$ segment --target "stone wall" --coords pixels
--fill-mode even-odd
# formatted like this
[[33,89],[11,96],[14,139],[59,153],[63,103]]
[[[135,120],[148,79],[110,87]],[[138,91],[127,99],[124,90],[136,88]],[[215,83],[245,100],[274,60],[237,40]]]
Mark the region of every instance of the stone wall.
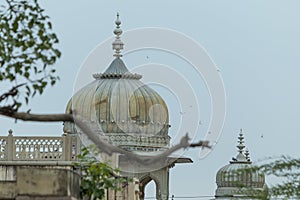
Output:
[[0,163],[0,199],[33,200],[41,200],[39,199],[48,200],[60,199],[65,200],[75,200],[79,199],[80,185],[80,177],[77,173],[73,168],[72,164],[51,163],[40,163],[32,161],[29,163]]

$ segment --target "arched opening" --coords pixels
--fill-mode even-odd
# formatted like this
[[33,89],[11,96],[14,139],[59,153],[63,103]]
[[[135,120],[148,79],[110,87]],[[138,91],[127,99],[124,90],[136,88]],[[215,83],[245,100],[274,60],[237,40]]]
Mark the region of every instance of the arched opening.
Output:
[[153,199],[157,199],[158,186],[157,182],[152,178],[149,176],[146,177],[140,180],[140,200],[144,200],[146,196],[147,197],[152,197]]
[[148,200],[156,200],[156,185],[154,181],[153,180],[151,181],[146,185],[145,190],[145,199]]

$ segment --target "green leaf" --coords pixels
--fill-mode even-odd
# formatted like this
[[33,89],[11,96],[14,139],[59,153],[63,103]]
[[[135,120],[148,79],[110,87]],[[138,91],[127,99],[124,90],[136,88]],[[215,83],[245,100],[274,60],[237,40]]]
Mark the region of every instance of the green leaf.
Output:
[[12,26],[12,30],[15,32],[17,31],[19,23],[18,25],[18,23],[17,19],[13,22]]
[[51,22],[46,23],[48,24],[48,28],[51,29],[52,29],[52,25]]
[[25,78],[29,78],[30,74],[30,73],[26,71],[24,74],[24,76]]

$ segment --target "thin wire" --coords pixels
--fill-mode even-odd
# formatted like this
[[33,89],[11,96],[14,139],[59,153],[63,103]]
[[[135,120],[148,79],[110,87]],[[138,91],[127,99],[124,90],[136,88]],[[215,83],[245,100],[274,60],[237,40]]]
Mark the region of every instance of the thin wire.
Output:
[[[209,200],[212,200],[210,199],[215,197],[214,196],[204,195],[202,196],[180,196],[176,197],[176,196],[169,197],[169,199],[185,199],[183,198],[188,199],[193,199],[197,198],[200,199],[205,198],[209,198]],[[145,197],[144,199],[156,200],[156,197]]]
[[[175,197],[177,196],[172,196],[168,198],[171,199],[184,199],[182,198],[188,199],[192,199],[199,198],[197,199],[210,198],[206,200],[214,200],[215,198],[215,196],[181,196]],[[287,198],[282,197],[276,197],[272,199],[277,200],[283,200]],[[145,197],[144,199],[156,200],[156,197]],[[292,200],[298,200],[296,199],[289,199]]]

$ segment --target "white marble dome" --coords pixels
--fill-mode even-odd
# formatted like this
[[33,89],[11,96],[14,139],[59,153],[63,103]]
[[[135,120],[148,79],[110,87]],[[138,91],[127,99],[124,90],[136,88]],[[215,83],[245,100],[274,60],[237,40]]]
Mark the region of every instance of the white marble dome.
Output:
[[[98,133],[104,135],[113,144],[128,150],[149,151],[154,151],[169,148],[170,138],[168,134],[169,126],[169,117],[167,105],[161,96],[152,88],[140,81],[141,75],[132,73],[128,70],[122,59],[121,50],[124,44],[120,39],[121,30],[119,26],[120,22],[116,20],[117,27],[115,31],[116,38],[113,44],[113,50],[115,50],[115,58],[103,73],[93,74],[95,80],[90,83],[74,94],[68,103],[65,113],[71,113],[75,112],[78,116],[90,123],[95,125],[93,129]],[[76,125],[66,122],[64,126],[64,133],[76,133]]]

